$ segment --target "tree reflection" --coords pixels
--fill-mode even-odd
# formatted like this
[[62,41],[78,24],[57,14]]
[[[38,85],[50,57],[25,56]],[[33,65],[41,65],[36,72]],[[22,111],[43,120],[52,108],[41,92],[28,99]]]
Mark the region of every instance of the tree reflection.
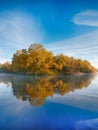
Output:
[[91,82],[95,77],[95,75],[91,74],[85,74],[87,75],[77,76],[65,76],[51,77],[53,76],[47,77],[38,77],[40,78],[35,77],[31,77],[27,76],[28,77],[23,76],[7,75],[0,75],[0,82],[7,84],[11,83],[12,85],[13,94],[15,95],[17,99],[25,100],[30,102],[31,105],[36,106],[41,106],[45,101],[47,97],[52,96],[56,93],[62,95],[63,95],[71,91],[74,91],[76,89],[82,89],[84,87],[88,87]]

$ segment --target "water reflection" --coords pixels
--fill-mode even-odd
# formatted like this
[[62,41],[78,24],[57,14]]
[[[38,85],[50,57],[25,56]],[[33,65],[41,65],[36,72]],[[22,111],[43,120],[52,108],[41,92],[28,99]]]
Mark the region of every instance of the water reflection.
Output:
[[31,105],[36,106],[41,106],[45,101],[47,97],[52,96],[56,93],[62,95],[62,96],[71,91],[74,91],[76,89],[82,89],[84,87],[88,87],[93,79],[94,79],[96,75],[91,74],[87,75],[89,74],[78,76],[61,76],[55,77],[51,76],[45,77],[36,77],[20,76],[12,75],[6,74],[8,75],[2,74],[0,76],[0,82],[2,82],[8,86],[12,86],[13,95],[15,95],[17,99],[19,99],[25,101],[29,101]]

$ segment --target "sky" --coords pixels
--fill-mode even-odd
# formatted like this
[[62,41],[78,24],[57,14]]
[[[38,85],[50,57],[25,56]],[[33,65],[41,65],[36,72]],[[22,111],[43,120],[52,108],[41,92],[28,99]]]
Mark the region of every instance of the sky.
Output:
[[98,60],[97,56],[98,52],[98,0],[0,0],[0,62],[3,63],[6,61],[11,61],[14,53],[16,52],[16,50],[28,48],[31,44],[35,43],[39,43],[43,45],[47,50],[51,51],[56,55],[62,53],[66,55],[87,60],[93,65],[98,68]]

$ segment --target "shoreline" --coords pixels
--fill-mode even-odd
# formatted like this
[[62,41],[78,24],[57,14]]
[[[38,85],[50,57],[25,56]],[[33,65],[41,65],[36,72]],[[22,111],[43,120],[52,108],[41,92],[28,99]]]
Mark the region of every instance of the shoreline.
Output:
[[43,77],[54,76],[52,77],[56,76],[54,77],[58,76],[56,77],[61,76],[77,76],[75,77],[86,75],[98,74],[98,72],[86,73],[76,72],[68,74],[38,74],[30,75],[18,73],[2,72],[0,72],[0,75],[13,75],[17,76],[30,77]]

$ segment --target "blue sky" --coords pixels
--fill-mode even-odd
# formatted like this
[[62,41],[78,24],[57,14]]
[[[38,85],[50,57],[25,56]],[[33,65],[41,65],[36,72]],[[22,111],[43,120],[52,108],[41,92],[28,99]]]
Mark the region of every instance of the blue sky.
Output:
[[73,56],[77,58],[80,58],[88,60],[95,66],[98,68],[98,60],[97,56],[98,52],[98,0],[0,0],[0,62],[4,62],[7,60],[11,61],[12,56],[15,51],[19,49],[25,48],[29,48],[30,44],[37,42],[43,44],[49,51],[53,51],[55,55],[56,54],[63,53],[66,55]]

